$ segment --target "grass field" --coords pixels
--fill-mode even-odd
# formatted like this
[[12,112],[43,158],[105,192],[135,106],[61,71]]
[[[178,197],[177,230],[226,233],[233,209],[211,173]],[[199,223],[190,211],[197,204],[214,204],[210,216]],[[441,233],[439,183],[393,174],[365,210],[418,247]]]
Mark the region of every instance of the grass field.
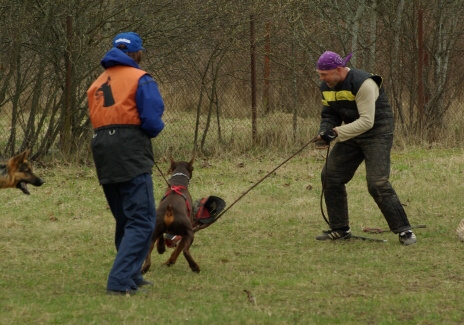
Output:
[[[457,240],[454,230],[464,215],[464,152],[460,150],[411,150],[393,152],[391,181],[403,203],[413,225],[426,224],[426,228],[416,229],[418,244],[404,248],[393,233],[369,234],[361,232],[365,227],[386,228],[386,223],[367,191],[364,170],[360,169],[348,186],[352,230],[356,234],[389,240],[385,243],[351,240],[340,242],[319,242],[313,239],[326,225],[321,215],[319,203],[321,186],[319,176],[324,160],[324,154],[308,148],[279,169],[236,204],[214,225],[198,233],[190,251],[202,269],[199,274],[192,273],[182,255],[176,265],[169,268],[162,266],[168,255],[153,254],[154,265],[146,276],[155,286],[134,297],[114,297],[105,295],[106,278],[115,254],[113,242],[114,223],[92,166],[67,166],[53,161],[35,170],[47,183],[40,188],[32,188],[28,197],[16,189],[0,190],[0,245],[1,265],[0,287],[0,324],[329,324],[464,324],[464,271],[463,266],[464,244]],[[205,161],[198,159],[190,189],[194,199],[209,195],[221,196],[229,204],[288,157],[271,153],[258,156],[226,156]],[[156,201],[164,193],[164,180],[154,172]],[[249,302],[245,290],[252,292],[256,303]],[[159,161],[160,169],[167,170],[167,162]]]

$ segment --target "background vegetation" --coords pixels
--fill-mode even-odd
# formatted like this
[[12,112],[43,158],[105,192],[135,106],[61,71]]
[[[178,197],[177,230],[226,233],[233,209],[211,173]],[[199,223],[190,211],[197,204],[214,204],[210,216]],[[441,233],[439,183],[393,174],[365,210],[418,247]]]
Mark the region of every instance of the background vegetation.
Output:
[[[236,204],[215,224],[197,233],[191,252],[201,267],[199,275],[192,272],[182,256],[175,265],[169,268],[161,265],[169,256],[153,253],[154,265],[146,276],[155,286],[142,294],[131,297],[112,297],[105,294],[106,279],[115,255],[113,240],[114,223],[93,169],[54,163],[36,170],[47,181],[41,188],[32,188],[28,197],[16,189],[1,190],[0,247],[2,265],[0,279],[0,324],[320,324],[463,324],[462,302],[464,298],[462,260],[463,244],[456,239],[455,230],[463,215],[463,151],[442,149],[397,151],[393,154],[392,181],[413,225],[424,224],[428,227],[417,229],[418,244],[404,248],[399,244],[397,235],[388,232],[380,235],[366,234],[362,230],[367,227],[387,229],[387,224],[367,192],[364,172],[361,168],[348,187],[352,230],[356,234],[389,240],[385,243],[359,241],[319,242],[313,239],[326,226],[319,210],[320,188],[319,174],[323,163],[323,154],[309,148],[279,169]],[[264,154],[259,157],[243,155],[197,162],[190,188],[194,199],[209,195],[219,195],[230,205],[237,197],[286,158],[275,154]],[[164,182],[158,173],[153,173],[158,201],[164,192]],[[256,304],[249,302],[244,289],[255,295]],[[160,169],[166,170],[169,163],[160,161]]]
[[[27,196],[15,189],[1,190],[0,247],[2,270],[0,277],[0,324],[360,324],[463,324],[462,304],[463,298],[462,246],[453,233],[463,214],[463,154],[462,95],[463,78],[463,8],[459,1],[297,0],[266,1],[134,0],[38,0],[0,1],[0,151],[4,158],[31,147],[37,172],[47,183]],[[427,228],[417,229],[418,245],[403,248],[392,233],[369,236],[388,240],[387,244],[352,240],[340,242],[316,242],[313,237],[326,227],[319,211],[320,189],[319,174],[324,162],[324,153],[306,149],[248,194],[214,225],[198,233],[192,251],[203,271],[194,275],[182,258],[170,269],[160,265],[168,256],[154,256],[155,265],[146,278],[156,284],[145,293],[130,298],[105,296],[105,282],[115,253],[113,241],[114,223],[97,180],[88,149],[92,131],[87,116],[86,89],[101,71],[99,63],[116,33],[133,29],[143,37],[147,50],[142,65],[159,83],[166,105],[166,128],[154,142],[159,167],[167,169],[166,152],[187,160],[197,148],[196,169],[190,190],[195,198],[218,194],[230,204],[242,193],[315,135],[318,128],[320,104],[315,63],[322,51],[333,50],[343,55],[353,52],[351,66],[381,74],[395,112],[397,124],[391,179],[413,224],[426,224]],[[367,191],[362,167],[349,185],[351,226],[358,236],[365,227],[388,227]],[[164,180],[154,172],[157,202],[164,191]],[[244,289],[253,293],[257,304],[249,302]]]
[[[166,105],[167,128],[158,149],[163,154],[170,146],[190,153],[194,147],[209,157],[226,149],[241,153],[254,148],[265,148],[274,143],[287,150],[305,142],[317,132],[320,101],[317,76],[314,71],[316,59],[325,50],[334,50],[343,55],[353,52],[351,65],[382,75],[395,112],[398,134],[405,142],[429,146],[457,147],[462,141],[462,108],[464,29],[462,18],[464,9],[459,1],[349,0],[310,1],[290,0],[279,1],[129,0],[122,1],[106,0],[33,0],[14,1],[0,0],[0,150],[5,157],[30,147],[36,158],[58,151],[65,159],[76,154],[86,155],[91,132],[87,114],[86,89],[101,71],[99,61],[111,45],[112,38],[121,31],[134,30],[143,37],[147,51],[141,67],[150,72],[159,83]],[[268,125],[280,125],[288,129],[284,136],[268,131]],[[187,139],[177,137],[184,129],[188,130]]]

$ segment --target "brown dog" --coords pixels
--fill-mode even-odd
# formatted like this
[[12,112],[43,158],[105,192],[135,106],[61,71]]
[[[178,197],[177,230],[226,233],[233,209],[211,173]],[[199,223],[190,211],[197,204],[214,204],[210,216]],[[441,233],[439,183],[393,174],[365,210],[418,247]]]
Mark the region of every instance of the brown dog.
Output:
[[181,161],[177,162],[170,158],[171,163],[169,171],[171,175],[166,193],[160,202],[156,212],[156,223],[149,252],[142,268],[142,274],[146,273],[149,269],[151,265],[151,253],[156,243],[158,253],[163,254],[166,250],[166,246],[164,237],[164,233],[181,236],[182,238],[169,258],[164,264],[170,266],[175,263],[181,251],[186,259],[190,267],[193,272],[200,272],[200,268],[190,254],[189,249],[194,239],[194,233],[192,225],[193,214],[192,205],[192,199],[188,189],[189,182],[192,176],[194,158],[189,162]]
[[20,154],[11,158],[4,162],[0,162],[0,188],[17,188],[21,189],[24,194],[30,194],[26,184],[31,184],[35,186],[41,186],[44,182],[40,177],[36,176],[33,172],[31,163],[27,159],[31,150],[26,150]]

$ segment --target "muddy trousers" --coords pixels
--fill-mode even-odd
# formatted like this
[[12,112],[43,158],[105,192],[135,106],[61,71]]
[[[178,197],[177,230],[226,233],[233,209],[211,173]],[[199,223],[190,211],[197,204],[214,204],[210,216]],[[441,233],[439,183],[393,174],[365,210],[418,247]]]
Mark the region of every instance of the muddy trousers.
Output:
[[321,175],[325,201],[331,229],[336,229],[349,226],[348,205],[346,185],[353,177],[360,164],[364,161],[365,165],[368,190],[385,218],[391,231],[397,233],[411,229],[407,216],[401,203],[389,181],[390,171],[390,154],[393,141],[393,135],[384,135],[363,139],[356,138],[341,142],[337,142],[331,150]]
[[152,179],[150,174],[142,174],[129,181],[112,184],[104,184],[103,188],[106,198],[116,222],[115,237],[115,244],[117,252],[113,265],[108,278],[107,286],[107,290],[121,291],[134,290],[138,288],[138,283],[142,282],[141,268],[149,249],[151,239],[155,224],[156,213],[154,200]]

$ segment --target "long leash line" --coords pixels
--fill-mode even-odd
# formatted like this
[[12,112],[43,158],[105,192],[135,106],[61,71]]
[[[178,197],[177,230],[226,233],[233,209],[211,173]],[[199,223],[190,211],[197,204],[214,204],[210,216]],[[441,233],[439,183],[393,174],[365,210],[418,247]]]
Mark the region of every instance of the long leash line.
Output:
[[[267,174],[235,200],[235,201],[219,214],[213,222],[214,223],[221,217],[233,206],[253,189],[273,173],[282,166],[306,148],[309,144],[313,143],[317,140],[318,136],[316,136],[293,154]],[[324,178],[321,195],[320,201],[320,205],[321,213],[326,223],[330,226],[330,224],[325,214],[323,207],[323,200],[325,188],[325,182],[326,178]],[[367,237],[361,236],[357,236],[352,234],[351,237],[364,240],[383,242],[388,242],[385,240],[378,239]],[[154,163],[158,171],[165,181],[169,188],[170,185],[163,173],[156,163],[155,161]],[[326,157],[325,168],[327,172],[327,165],[328,157],[330,149],[330,143],[326,153]]]
[[163,173],[156,163],[156,162],[155,160],[154,164],[156,167],[161,176],[162,176],[168,187],[170,187],[170,185]]
[[325,172],[325,176],[322,183],[322,189],[320,199],[320,208],[322,216],[325,221],[330,228],[330,224],[327,217],[326,217],[323,206],[323,202],[324,194],[326,187],[327,170],[328,158],[329,153],[330,149],[330,143],[327,148],[325,162],[325,168],[324,166]]
[[216,222],[223,215],[233,206],[239,201],[253,189],[278,169],[302,151],[310,144],[316,141],[318,137],[317,135],[297,151],[285,160],[262,178],[247,190],[241,195],[230,205],[218,215],[214,222]]

